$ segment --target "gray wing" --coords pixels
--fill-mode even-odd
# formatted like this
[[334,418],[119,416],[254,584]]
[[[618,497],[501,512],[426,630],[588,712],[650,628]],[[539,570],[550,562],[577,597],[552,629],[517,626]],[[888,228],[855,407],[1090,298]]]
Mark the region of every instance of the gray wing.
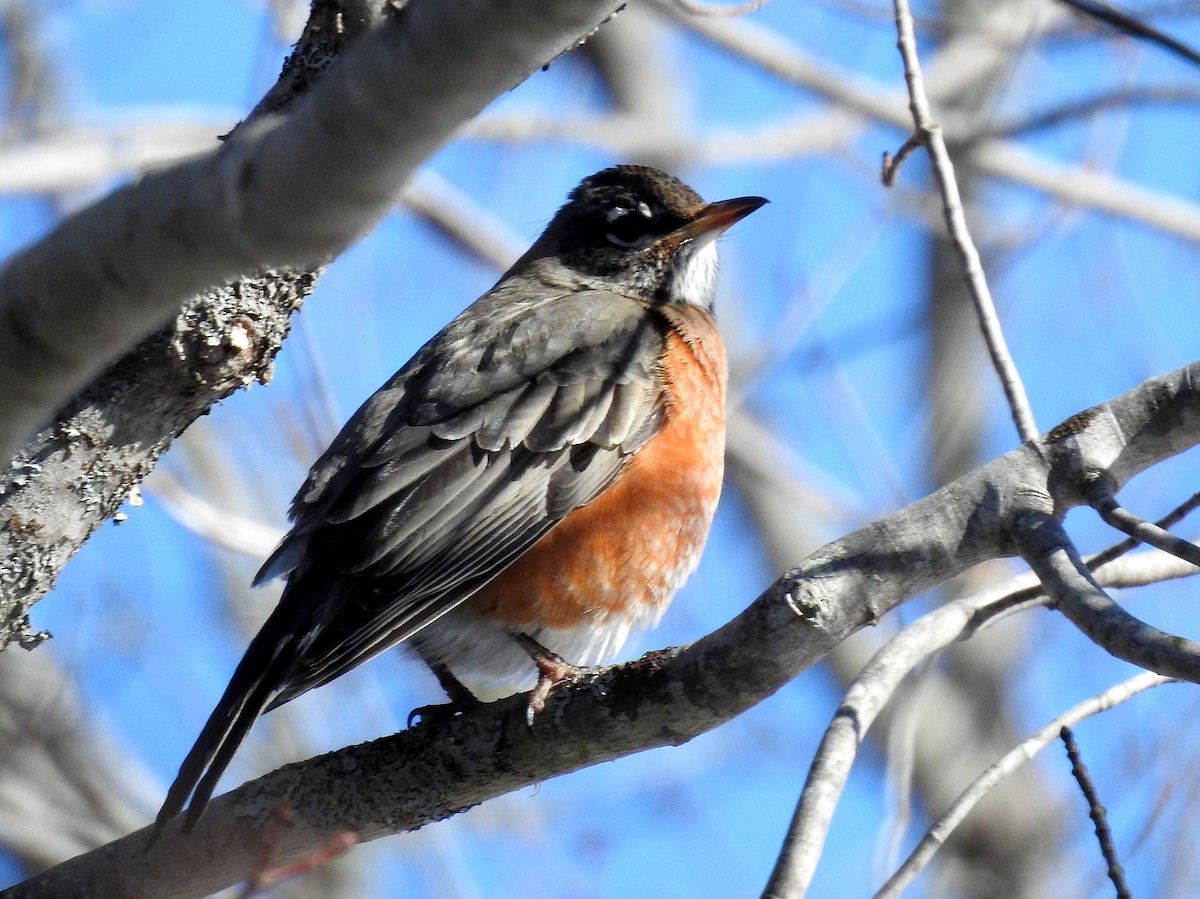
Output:
[[618,475],[627,460],[661,425],[664,405],[654,377],[663,345],[663,320],[628,298],[602,291],[574,293],[533,303],[512,301],[502,285],[453,322],[360,409],[313,468],[292,505],[293,528],[259,575],[259,580],[290,571],[280,608],[290,604],[298,655],[270,708],[284,703],[408,637],[473,594],[546,533],[571,510],[592,500]]

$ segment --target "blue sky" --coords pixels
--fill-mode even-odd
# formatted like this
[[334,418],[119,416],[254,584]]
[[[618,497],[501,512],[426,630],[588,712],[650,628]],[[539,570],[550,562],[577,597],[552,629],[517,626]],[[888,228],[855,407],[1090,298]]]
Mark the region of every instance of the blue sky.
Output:
[[[890,126],[866,125],[837,153],[745,158],[680,171],[707,198],[759,193],[773,202],[724,237],[720,314],[734,359],[787,347],[743,392],[744,402],[797,454],[815,484],[847,502],[833,519],[811,522],[814,537],[827,539],[929,491],[923,385],[926,238],[914,210],[928,167],[914,155],[890,192],[873,175],[880,154],[904,138]],[[840,696],[830,675],[817,668],[728,726],[677,749],[659,750],[545,783],[433,827],[354,851],[369,866],[371,896],[499,896],[527,892],[556,897],[753,895],[765,882],[814,747]],[[151,480],[146,501],[123,524],[105,526],[64,572],[55,591],[34,609],[33,623],[56,634],[50,648],[77,682],[87,705],[127,753],[166,785],[215,701],[247,639],[229,621],[222,596],[251,579],[258,561],[215,548],[175,522],[155,498]],[[1006,248],[987,257],[998,307],[1041,428],[1195,357],[1200,331],[1196,247],[1182,239],[1055,200],[1021,185],[988,183],[981,204],[987,235]],[[282,528],[287,502],[324,439],[437,329],[496,279],[498,271],[409,213],[397,210],[334,263],[300,314],[271,384],[234,395],[200,423],[189,450],[218,460],[235,486],[216,494],[235,512]],[[276,76],[283,54],[259,3],[210,0],[163,2],[54,2],[43,12],[48,49],[63,83],[56,119],[104,124],[132,118],[237,121]],[[1194,689],[1170,686],[1079,728],[1081,746],[1113,815],[1119,846],[1132,846],[1152,818],[1158,822],[1125,862],[1138,895],[1159,894],[1174,876],[1198,876],[1200,865],[1171,873],[1159,859],[1188,826],[1182,807],[1153,811],[1167,760],[1192,757],[1199,746]],[[522,245],[532,239],[581,176],[620,159],[581,142],[463,139],[438,152],[428,167],[485,209]],[[1022,147],[1064,164],[1081,164],[1193,203],[1200,202],[1200,118],[1195,107],[1158,105],[1101,115],[1022,138]],[[825,101],[681,32],[663,43],[679,95],[681,130],[699,137],[750,130],[825,108]],[[1116,85],[1171,84],[1195,88],[1200,73],[1156,52],[1085,32],[1021,48],[997,100],[1000,119]],[[734,615],[776,577],[740,496],[728,491],[700,570],[680,594],[660,628],[627,647],[627,654],[697,638]],[[419,666],[390,655],[299,701],[302,733],[315,752],[401,727],[409,708],[438,699],[436,684]],[[1018,727],[1031,730],[1067,706],[1133,672],[1096,650],[1052,613],[1032,612],[1010,691]],[[769,5],[752,17],[827,65],[903,89],[887,6],[828,3]],[[812,896],[864,895],[881,881],[876,848],[894,806],[874,747],[867,748],[840,807]],[[580,117],[604,110],[604,92],[578,60],[561,60],[496,102],[488,113]],[[1133,510],[1155,518],[1195,490],[1196,458],[1183,457],[1136,479],[1124,495]],[[50,228],[59,209],[40,197],[0,196],[0,249],[8,252]],[[1137,592],[1135,609],[1161,626],[1195,637],[1194,588],[1186,583]],[[981,370],[985,459],[1017,442],[993,378]],[[1107,895],[1082,812],[1067,869],[1077,873],[1078,895]],[[1086,550],[1114,540],[1089,512],[1077,510],[1067,521]],[[182,446],[164,464],[200,494],[210,491]],[[260,774],[261,745],[249,742],[225,785]],[[1044,761],[1052,787],[1075,801],[1057,748]],[[1182,37],[1200,43],[1196,20],[1163,20]],[[1130,776],[1130,759],[1145,759],[1149,774]]]

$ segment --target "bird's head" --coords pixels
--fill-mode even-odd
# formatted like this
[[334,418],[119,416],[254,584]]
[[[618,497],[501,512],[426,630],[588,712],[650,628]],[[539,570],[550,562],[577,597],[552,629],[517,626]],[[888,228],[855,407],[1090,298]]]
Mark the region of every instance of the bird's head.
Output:
[[588,285],[612,290],[655,303],[693,304],[711,310],[717,263],[715,240],[723,231],[767,202],[764,198],[750,196],[708,203],[681,181],[656,169],[638,165],[618,165],[588,176],[574,190],[522,261],[552,260]]

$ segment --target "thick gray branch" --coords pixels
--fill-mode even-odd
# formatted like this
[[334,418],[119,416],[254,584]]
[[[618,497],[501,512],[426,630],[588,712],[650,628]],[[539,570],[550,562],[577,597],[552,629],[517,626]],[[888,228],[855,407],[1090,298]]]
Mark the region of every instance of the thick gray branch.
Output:
[[0,274],[0,392],[7,406],[0,424],[0,457],[8,458],[38,425],[104,366],[169,317],[191,295],[241,274],[274,266],[310,266],[327,260],[368,229],[386,210],[413,169],[489,101],[587,36],[618,7],[616,0],[467,0],[453,3],[414,0],[363,37],[300,102],[283,115],[266,115],[211,151],[141,178],[62,223],[51,235],[9,261]]

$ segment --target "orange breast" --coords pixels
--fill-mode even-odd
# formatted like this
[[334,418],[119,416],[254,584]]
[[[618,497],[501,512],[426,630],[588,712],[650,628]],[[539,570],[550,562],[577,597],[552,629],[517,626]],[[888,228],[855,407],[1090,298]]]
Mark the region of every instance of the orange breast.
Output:
[[667,403],[663,426],[632,458],[614,483],[592,502],[573,511],[542,539],[467,603],[467,607],[516,629],[537,627],[572,628],[590,620],[597,624],[655,622],[678,587],[697,564],[718,501],[723,471],[726,367],[723,351],[712,317],[697,308],[671,308],[661,368]]

